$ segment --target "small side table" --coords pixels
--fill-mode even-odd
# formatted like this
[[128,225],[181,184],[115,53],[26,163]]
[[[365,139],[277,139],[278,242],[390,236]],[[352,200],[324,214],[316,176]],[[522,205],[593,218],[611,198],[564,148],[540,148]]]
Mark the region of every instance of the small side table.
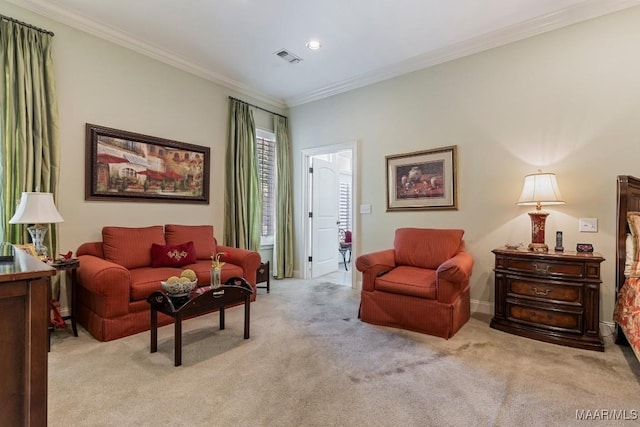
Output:
[[256,285],[260,283],[266,282],[266,286],[256,286],[257,288],[266,289],[268,294],[270,291],[270,262],[268,261],[265,263],[261,263],[261,264],[257,271],[256,280]]
[[[69,260],[57,260],[48,264],[58,271],[64,271],[67,275],[71,279],[69,283],[71,288],[71,298],[69,310],[69,314],[67,316],[63,316],[63,320],[71,320],[71,324],[74,337],[78,337],[76,319],[75,315],[77,299],[76,293],[77,279],[77,269],[79,266],[79,259],[71,259]],[[51,332],[51,327],[49,331]]]

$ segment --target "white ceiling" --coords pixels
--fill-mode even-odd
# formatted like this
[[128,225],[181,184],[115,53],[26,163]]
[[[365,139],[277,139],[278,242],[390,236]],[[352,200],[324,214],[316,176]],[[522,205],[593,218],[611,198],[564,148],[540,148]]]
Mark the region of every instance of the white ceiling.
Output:
[[[127,47],[260,100],[282,107],[298,105],[565,26],[640,4],[639,0],[270,0],[6,0],[11,3]],[[289,64],[273,54],[284,48],[304,59],[298,64]],[[320,40],[323,47],[317,51],[308,50],[304,45],[311,37]]]

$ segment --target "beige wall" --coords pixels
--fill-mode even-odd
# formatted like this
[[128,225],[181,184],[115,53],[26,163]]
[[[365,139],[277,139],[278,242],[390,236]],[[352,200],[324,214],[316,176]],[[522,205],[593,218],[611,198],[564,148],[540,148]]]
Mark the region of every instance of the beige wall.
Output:
[[[556,230],[564,231],[564,244],[567,249],[574,248],[577,242],[590,242],[606,259],[602,270],[601,320],[611,322],[614,297],[615,249],[615,209],[616,177],[619,173],[640,175],[640,49],[640,7],[587,22],[333,97],[293,108],[290,112],[293,151],[358,139],[357,179],[361,197],[355,203],[372,204],[372,214],[360,216],[360,227],[354,235],[361,254],[390,247],[396,227],[410,226],[466,229],[465,238],[476,262],[472,279],[472,297],[480,309],[490,309],[493,301],[493,249],[507,242],[530,242],[529,207],[516,206],[524,176],[539,169],[556,173],[566,205],[549,207],[546,240],[553,245]],[[454,211],[385,212],[385,155],[449,146],[458,145],[458,167],[459,210]],[[599,218],[599,233],[577,233],[580,217]],[[296,232],[301,230],[302,214],[298,209],[295,220]],[[294,174],[300,176],[299,156],[295,154]],[[301,196],[300,179],[296,179],[295,196]]]
[[[567,249],[579,242],[590,242],[604,255],[601,320],[611,321],[614,295],[615,179],[617,174],[640,174],[640,50],[640,7],[615,14],[323,100],[293,108],[289,113],[294,149],[294,198],[301,200],[300,153],[302,149],[357,140],[359,145],[356,174],[361,196],[356,202],[372,204],[372,215],[362,215],[354,237],[361,253],[390,247],[395,228],[403,226],[465,228],[468,247],[476,261],[472,282],[472,297],[481,309],[490,310],[493,299],[492,249],[507,242],[529,242],[530,225],[526,207],[516,206],[524,175],[540,169],[556,173],[567,205],[549,208],[547,243],[552,242],[555,230],[563,230]],[[220,236],[223,225],[223,170],[228,94],[258,103],[222,87],[0,0],[2,13],[54,31],[54,56],[58,86],[62,151],[59,209],[66,221],[60,225],[62,251],[75,250],[80,243],[99,238],[102,225],[135,226],[179,222],[192,224],[213,223]],[[84,127],[86,122],[211,147],[211,205],[138,203],[92,202],[84,201]],[[459,207],[458,211],[385,212],[385,155],[428,149],[457,144]],[[577,219],[581,217],[599,218],[598,234],[577,233]],[[300,234],[303,212],[295,205],[295,231]],[[258,125],[271,128],[269,116],[256,112]],[[300,268],[301,241],[296,238],[296,270]],[[276,107],[262,106],[282,114]]]
[[[60,251],[75,250],[81,243],[101,239],[101,230],[104,225],[142,226],[171,223],[198,224],[213,224],[220,243],[222,239],[224,208],[224,162],[228,112],[228,96],[234,96],[255,104],[261,104],[250,98],[132,51],[29,12],[0,0],[0,7],[4,14],[54,32],[53,49],[60,114],[61,166],[58,208],[65,221],[60,226]],[[211,147],[210,205],[201,205],[158,203],[84,201],[85,147],[85,122],[183,142]],[[273,129],[271,116],[258,110],[254,112],[257,125],[267,129]],[[267,109],[280,113],[284,113],[277,108],[263,104]]]

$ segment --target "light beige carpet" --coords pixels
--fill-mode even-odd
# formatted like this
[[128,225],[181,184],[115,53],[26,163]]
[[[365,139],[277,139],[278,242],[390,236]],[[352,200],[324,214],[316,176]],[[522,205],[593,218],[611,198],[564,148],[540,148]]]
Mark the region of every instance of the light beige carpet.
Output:
[[[357,319],[359,294],[351,289],[325,281],[273,280],[270,295],[261,290],[251,309],[251,339],[243,340],[243,309],[238,307],[227,311],[225,331],[218,330],[218,313],[184,321],[183,366],[173,367],[173,325],[159,329],[159,353],[149,354],[149,332],[106,343],[97,342],[81,327],[77,339],[67,330],[54,332],[49,357],[49,426],[530,426],[612,425],[611,421],[602,417],[602,410],[619,411],[629,419],[640,410],[640,386],[637,374],[638,364],[629,349],[623,350],[606,337],[606,352],[602,353],[548,344],[489,329],[490,316],[477,314],[450,340],[366,324]],[[577,412],[595,418],[588,422],[577,420]],[[620,425],[637,425],[638,420]]]

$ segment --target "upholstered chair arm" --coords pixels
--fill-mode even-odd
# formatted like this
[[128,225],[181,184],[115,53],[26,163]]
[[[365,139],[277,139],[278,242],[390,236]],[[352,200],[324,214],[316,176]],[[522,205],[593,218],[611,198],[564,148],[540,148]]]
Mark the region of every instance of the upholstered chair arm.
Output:
[[95,303],[94,311],[103,318],[112,318],[129,313],[130,287],[130,272],[122,266],[92,255],[79,255],[79,266],[77,272],[77,278],[80,286],[92,293]]
[[356,268],[363,273],[363,290],[369,291],[373,291],[376,277],[387,272],[395,267],[395,251],[391,249],[360,255],[356,261]]
[[261,257],[259,253],[255,251],[248,250],[220,245],[217,245],[217,252],[227,252],[230,256],[221,258],[222,261],[239,266],[243,269],[244,275],[243,279],[247,280],[255,289],[256,284],[257,270],[260,266],[261,262]]
[[89,243],[84,243],[77,249],[76,254],[77,256],[86,255],[91,255],[100,258],[104,258],[103,246],[103,242],[87,242]]
[[437,270],[437,297],[438,301],[446,303],[451,303],[460,292],[467,286],[471,275],[474,262],[473,257],[468,253],[463,251],[458,253],[452,258],[446,261],[439,266]]

